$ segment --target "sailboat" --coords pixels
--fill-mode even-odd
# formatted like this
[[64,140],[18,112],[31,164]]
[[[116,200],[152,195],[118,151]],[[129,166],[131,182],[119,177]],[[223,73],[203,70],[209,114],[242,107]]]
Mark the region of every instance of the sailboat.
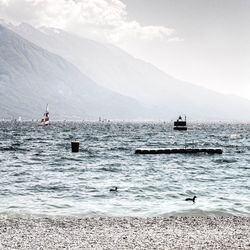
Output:
[[41,125],[48,125],[49,123],[49,113],[48,104],[47,104],[45,113],[44,114],[41,120]]

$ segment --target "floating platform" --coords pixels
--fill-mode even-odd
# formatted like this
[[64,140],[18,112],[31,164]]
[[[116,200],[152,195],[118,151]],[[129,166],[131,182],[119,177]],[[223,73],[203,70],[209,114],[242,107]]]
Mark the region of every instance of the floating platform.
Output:
[[186,121],[178,120],[174,122],[174,126],[176,127],[181,126],[182,127],[186,127],[187,125]]
[[180,115],[179,117],[174,123],[174,130],[187,130],[187,126],[186,117],[185,115],[185,119],[184,121]]
[[150,148],[139,148],[135,150],[135,154],[197,154],[201,153],[206,154],[222,154],[223,152],[223,150],[222,149],[214,148],[160,148],[156,149]]
[[177,126],[173,128],[175,129],[174,130],[186,131],[187,129],[187,127],[185,126]]

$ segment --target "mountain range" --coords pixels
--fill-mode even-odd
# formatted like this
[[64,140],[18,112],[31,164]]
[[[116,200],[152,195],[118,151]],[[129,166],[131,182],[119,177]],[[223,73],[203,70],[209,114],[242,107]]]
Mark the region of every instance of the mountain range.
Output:
[[138,114],[143,113],[143,109],[137,101],[129,97],[126,97],[98,85],[92,80],[82,73],[73,65],[61,57],[43,49],[21,37],[17,34],[1,25],[0,26],[0,106],[1,116],[4,118],[21,116],[26,119],[30,119],[38,117],[45,109],[46,103],[50,103],[50,110],[55,119],[93,119],[99,116],[109,117],[107,118],[133,119],[138,117]]
[[57,29],[45,27],[35,28],[27,24],[14,25],[2,23],[0,34],[0,95],[5,97],[0,100],[2,114],[15,116],[20,115],[37,115],[43,106],[48,102],[53,109],[53,113],[58,119],[71,118],[95,118],[103,116],[113,119],[174,119],[180,114],[185,114],[193,120],[247,120],[246,116],[250,113],[250,101],[236,96],[226,95],[186,82],[171,77],[151,64],[135,58],[122,50],[112,45],[97,42]]

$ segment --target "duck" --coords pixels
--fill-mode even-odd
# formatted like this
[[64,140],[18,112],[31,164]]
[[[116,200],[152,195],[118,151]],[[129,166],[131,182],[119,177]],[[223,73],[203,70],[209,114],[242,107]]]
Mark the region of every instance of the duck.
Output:
[[115,188],[112,188],[108,191],[113,192],[117,192],[118,191],[118,187],[113,187]]
[[186,198],[185,201],[193,201],[193,203],[195,203],[195,199],[198,197],[194,196],[193,198]]

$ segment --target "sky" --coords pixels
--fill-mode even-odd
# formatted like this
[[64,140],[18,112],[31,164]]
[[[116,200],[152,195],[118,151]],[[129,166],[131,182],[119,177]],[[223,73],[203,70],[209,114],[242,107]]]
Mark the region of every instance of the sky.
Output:
[[15,23],[25,22],[37,27],[44,26],[56,27],[98,41],[111,43],[125,50],[134,56],[153,64],[165,72],[177,78],[224,93],[235,94],[250,99],[250,1],[246,0],[0,0],[0,18]]
[[160,24],[174,29],[179,40],[173,41],[156,41],[148,43],[141,47],[131,48],[132,52],[140,55],[147,50],[146,60],[153,62],[162,69],[180,79],[187,81],[226,93],[230,93],[239,95],[250,98],[250,1],[246,0],[158,0],[152,1],[148,0],[126,0],[127,10],[130,15],[131,19],[135,18],[143,25],[153,25]]

